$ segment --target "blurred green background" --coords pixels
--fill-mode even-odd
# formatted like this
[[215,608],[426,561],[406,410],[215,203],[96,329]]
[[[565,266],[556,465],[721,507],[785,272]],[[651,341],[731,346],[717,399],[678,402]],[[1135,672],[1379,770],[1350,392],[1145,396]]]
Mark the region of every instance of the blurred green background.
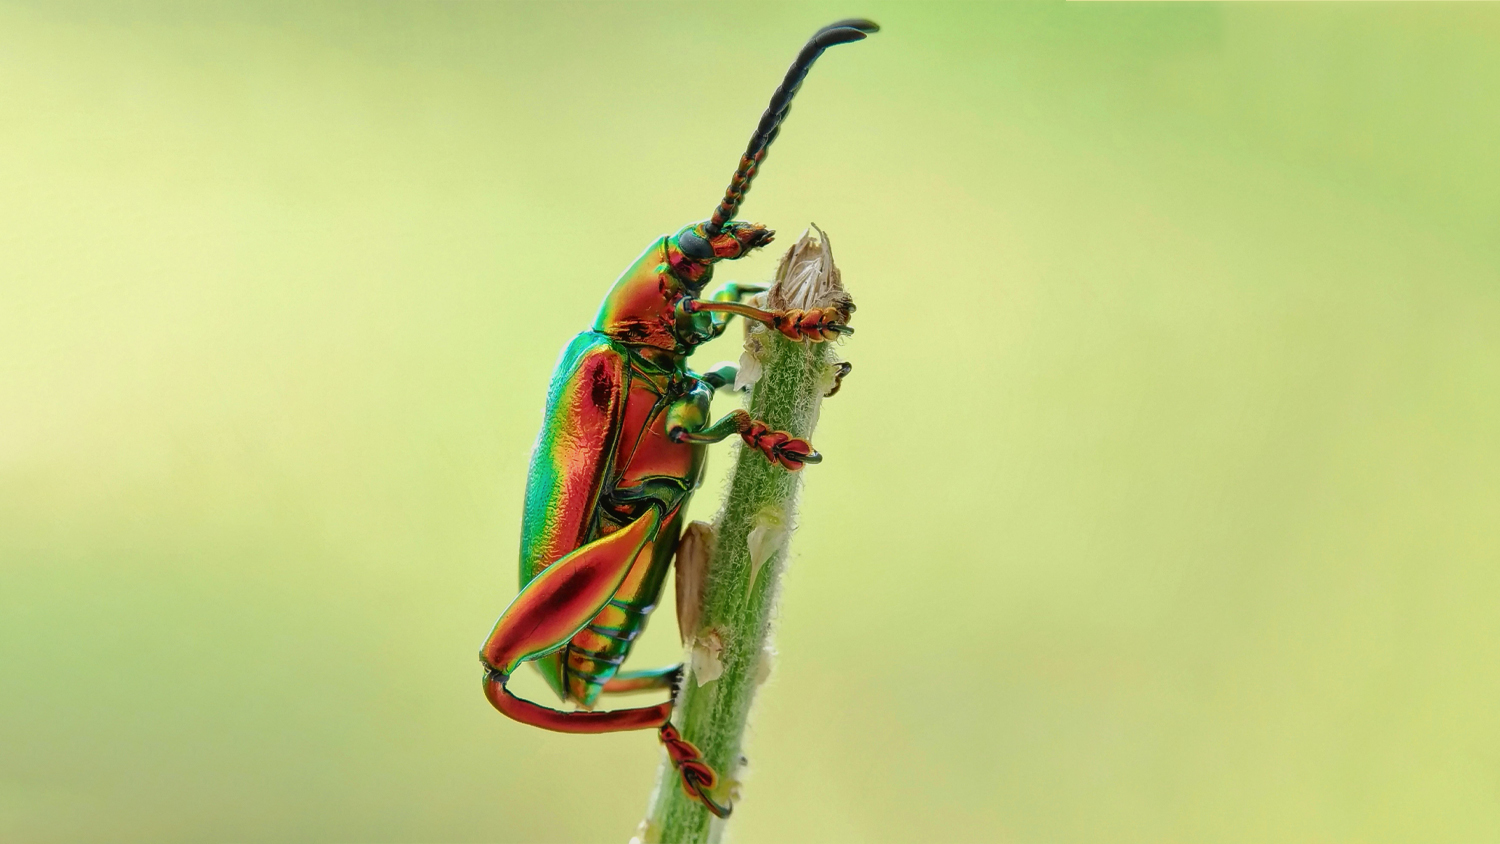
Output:
[[[5,4],[0,10],[0,839],[7,841],[625,841],[644,809],[660,753],[651,734],[563,737],[507,722],[480,697],[477,648],[513,592],[523,474],[552,364],[618,273],[654,236],[708,215],[781,72],[813,28],[855,13],[878,19],[884,33],[829,53],[811,76],[743,212],[793,237],[811,220],[827,228],[860,310],[844,353],[857,367],[814,438],[829,459],[809,473],[777,639],[781,655],[752,727],[748,789],[733,826],[735,841],[1295,842],[1474,841],[1500,839],[1500,529],[1500,9],[1492,5],[895,5],[865,4]],[[638,650],[637,666],[670,662],[678,654],[669,603]],[[766,279],[775,253],[723,268],[720,278]],[[727,452],[694,512],[712,514]]]

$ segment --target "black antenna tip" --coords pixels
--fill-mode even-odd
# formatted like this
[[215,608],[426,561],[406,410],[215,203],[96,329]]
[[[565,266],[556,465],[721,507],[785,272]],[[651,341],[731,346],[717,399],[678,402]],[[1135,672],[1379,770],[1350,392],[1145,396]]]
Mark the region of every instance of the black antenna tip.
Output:
[[830,30],[848,28],[856,29],[868,34],[880,31],[879,25],[872,21],[865,19],[844,19],[836,22],[822,28],[818,34]]
[[812,37],[804,49],[820,51],[835,45],[854,42],[865,39],[867,35],[866,31],[853,27],[828,27],[821,30]]

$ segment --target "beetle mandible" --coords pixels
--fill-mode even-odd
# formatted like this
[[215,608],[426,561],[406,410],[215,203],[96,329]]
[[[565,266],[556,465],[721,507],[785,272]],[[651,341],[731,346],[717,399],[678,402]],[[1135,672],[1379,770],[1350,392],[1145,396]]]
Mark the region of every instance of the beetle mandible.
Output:
[[[733,314],[758,321],[792,338],[822,342],[848,333],[849,308],[767,311],[740,302],[762,286],[728,283],[709,298],[700,298],[718,260],[735,260],[772,241],[774,232],[762,225],[733,221],[807,71],[827,47],[860,40],[879,29],[873,22],[852,18],[823,27],[807,42],[774,93],[720,202],[709,219],[657,239],[617,280],[604,299],[592,328],[578,335],[564,350],[551,379],[544,423],[532,455],[526,488],[520,554],[521,591],[500,617],[481,652],[485,694],[496,709],[515,720],[558,732],[589,733],[656,728],[680,776],[683,788],[721,818],[732,808],[711,796],[717,775],[669,723],[682,667],[623,672],[618,670],[658,600],[682,530],[683,513],[703,474],[706,446],[735,435],[791,472],[822,458],[806,441],[769,428],[739,408],[709,423],[712,391],[735,381],[734,366],[697,375],[686,367],[687,358],[699,344],[722,334]],[[519,698],[505,687],[521,662],[537,665],[553,692],[580,709],[565,712]],[[600,693],[669,689],[673,698],[654,706],[592,712]]]

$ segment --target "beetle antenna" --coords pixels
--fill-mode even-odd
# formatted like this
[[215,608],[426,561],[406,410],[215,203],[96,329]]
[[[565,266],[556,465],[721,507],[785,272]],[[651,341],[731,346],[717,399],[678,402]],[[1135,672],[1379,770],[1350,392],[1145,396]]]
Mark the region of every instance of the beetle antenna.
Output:
[[705,228],[709,236],[717,235],[724,225],[735,217],[761,162],[789,112],[791,102],[805,77],[818,57],[830,46],[862,40],[870,33],[880,30],[874,22],[862,19],[846,19],[829,25],[821,29],[805,44],[772,97],[769,105],[763,114],[721,202],[715,209]]

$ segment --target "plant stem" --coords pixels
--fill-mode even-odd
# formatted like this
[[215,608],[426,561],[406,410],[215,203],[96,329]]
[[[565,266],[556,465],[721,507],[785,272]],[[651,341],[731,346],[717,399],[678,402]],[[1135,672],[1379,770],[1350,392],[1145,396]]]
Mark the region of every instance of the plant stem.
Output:
[[[753,448],[738,447],[727,496],[715,522],[699,610],[695,615],[694,631],[684,631],[690,667],[672,720],[688,741],[695,743],[720,777],[718,792],[725,798],[736,795],[745,725],[756,689],[768,673],[770,628],[803,472],[789,472]],[[833,386],[838,362],[831,342],[792,341],[755,323],[748,327],[740,383],[760,368],[746,404],[751,416],[801,439],[810,439],[824,394]],[[825,234],[820,242],[804,234],[778,267],[776,284],[767,295],[769,308],[842,306],[846,315],[853,307],[839,283]],[[681,789],[675,769],[664,760],[641,839],[669,844],[701,844],[719,839],[724,825]]]

